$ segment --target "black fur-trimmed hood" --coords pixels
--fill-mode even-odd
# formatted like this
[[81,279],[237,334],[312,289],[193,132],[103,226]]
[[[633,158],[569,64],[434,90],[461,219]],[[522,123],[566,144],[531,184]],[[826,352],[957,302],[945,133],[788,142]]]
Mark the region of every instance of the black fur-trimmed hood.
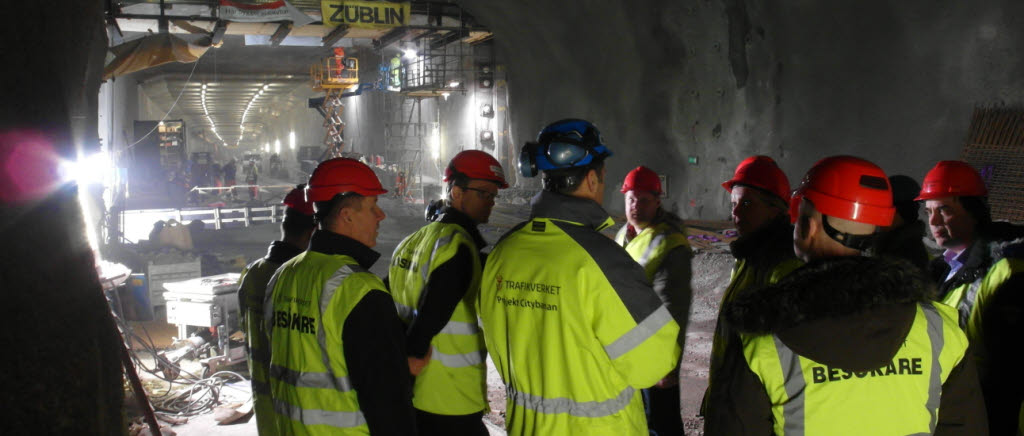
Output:
[[934,286],[919,269],[903,259],[851,256],[814,261],[795,271],[775,285],[743,294],[723,308],[722,315],[735,331],[753,334],[774,333],[798,354],[827,365],[858,371],[873,369],[890,361],[908,334],[916,313],[916,303],[933,300]]
[[993,264],[1004,258],[1024,258],[1024,237],[1012,240],[1000,241],[993,242],[989,244],[990,251],[989,255],[993,260]]
[[741,332],[756,333],[776,332],[803,323],[823,318],[849,315],[870,310],[879,306],[932,300],[934,289],[925,275],[903,259],[875,258],[854,256],[825,259],[814,261],[798,269],[777,284],[752,292],[744,293],[724,309],[723,313],[731,324]]

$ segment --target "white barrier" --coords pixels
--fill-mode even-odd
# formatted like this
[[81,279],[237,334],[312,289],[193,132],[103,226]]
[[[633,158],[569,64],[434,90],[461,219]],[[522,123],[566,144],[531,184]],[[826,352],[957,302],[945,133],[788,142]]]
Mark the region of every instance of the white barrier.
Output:
[[248,227],[258,222],[268,221],[274,223],[283,220],[284,214],[284,205],[274,204],[263,207],[202,208],[125,210],[121,212],[121,220],[124,237],[130,241],[136,242],[141,239],[148,239],[154,223],[158,221],[176,220],[183,224],[196,220],[200,220],[206,225],[212,224],[214,230],[219,230],[225,228],[225,224],[242,223],[243,227]]

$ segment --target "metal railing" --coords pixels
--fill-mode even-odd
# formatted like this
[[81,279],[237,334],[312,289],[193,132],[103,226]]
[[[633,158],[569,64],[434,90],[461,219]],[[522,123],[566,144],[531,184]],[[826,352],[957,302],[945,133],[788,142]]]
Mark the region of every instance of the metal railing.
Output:
[[346,89],[359,83],[359,70],[358,59],[353,57],[347,57],[343,58],[335,57],[322,58],[318,63],[311,65],[310,75],[314,82],[314,90],[331,88]]

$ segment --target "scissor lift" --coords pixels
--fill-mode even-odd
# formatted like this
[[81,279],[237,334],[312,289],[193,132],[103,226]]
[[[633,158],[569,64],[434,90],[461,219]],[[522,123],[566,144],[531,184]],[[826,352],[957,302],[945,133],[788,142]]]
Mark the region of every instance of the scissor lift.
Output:
[[314,91],[321,91],[326,94],[321,106],[321,111],[325,118],[324,125],[326,132],[324,140],[327,150],[325,154],[327,158],[340,157],[344,146],[343,132],[345,125],[341,117],[344,106],[341,100],[342,94],[348,89],[358,85],[358,58],[332,56],[324,58],[318,63],[311,66],[311,74]]

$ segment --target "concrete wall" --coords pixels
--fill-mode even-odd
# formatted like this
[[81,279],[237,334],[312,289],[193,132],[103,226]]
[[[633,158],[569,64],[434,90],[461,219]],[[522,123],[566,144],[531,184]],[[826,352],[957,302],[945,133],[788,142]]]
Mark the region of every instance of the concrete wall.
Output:
[[136,81],[129,77],[105,81],[101,86],[99,93],[98,131],[104,145],[115,151],[123,150],[134,141],[133,125],[134,121],[139,119],[139,87]]
[[[609,187],[616,188],[627,171],[641,163],[669,176],[667,205],[689,218],[727,218],[729,201],[720,186],[741,159],[754,153],[774,156],[796,185],[805,170],[818,159],[832,154],[853,154],[872,159],[889,172],[919,177],[938,160],[958,157],[972,108],[978,104],[1020,104],[1024,98],[1024,61],[1017,55],[1024,44],[1024,3],[1013,0],[967,2],[914,0],[901,2],[849,1],[780,3],[753,0],[603,1],[571,6],[539,0],[504,2],[463,0],[458,2],[494,31],[499,61],[508,67],[512,132],[520,145],[547,122],[566,117],[588,118],[598,125],[616,155],[609,163]],[[610,188],[605,202],[613,212],[622,212],[621,195]],[[698,158],[697,166],[687,164],[688,155]]]

